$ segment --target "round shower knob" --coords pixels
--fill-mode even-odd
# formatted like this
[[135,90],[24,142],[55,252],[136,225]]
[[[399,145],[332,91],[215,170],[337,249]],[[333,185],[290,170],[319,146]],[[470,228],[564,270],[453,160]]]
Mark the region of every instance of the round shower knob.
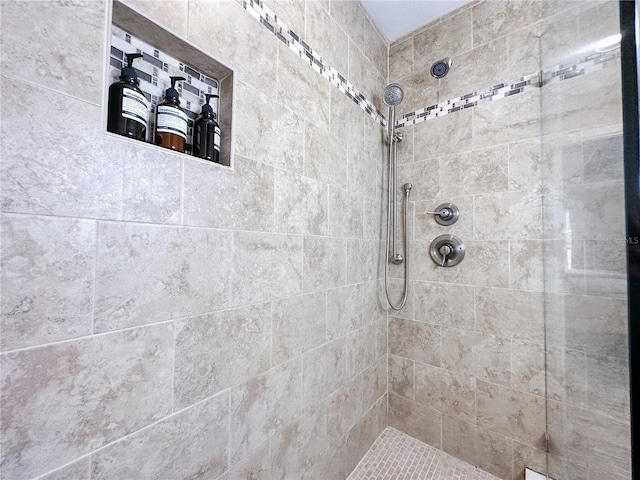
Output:
[[458,265],[463,259],[465,255],[465,246],[461,239],[453,235],[447,234],[436,237],[432,242],[430,248],[430,255],[433,261],[440,266],[445,267],[452,267]]
[[460,212],[457,206],[451,203],[443,203],[436,208],[435,211],[427,212],[427,214],[431,214],[435,216],[435,219],[438,224],[446,226],[453,224],[459,219]]

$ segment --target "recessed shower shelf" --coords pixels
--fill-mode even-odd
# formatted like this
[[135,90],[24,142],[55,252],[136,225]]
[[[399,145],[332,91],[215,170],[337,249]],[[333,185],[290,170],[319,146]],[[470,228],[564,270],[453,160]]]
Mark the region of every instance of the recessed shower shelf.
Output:
[[[186,155],[193,159],[204,160],[190,154],[193,132],[193,123],[200,112],[205,99],[205,94],[212,94],[220,96],[212,104],[221,132],[219,165],[226,166],[233,166],[233,135],[234,71],[230,68],[194,46],[184,39],[165,29],[135,9],[117,0],[113,0],[111,12],[111,40],[109,48],[107,71],[107,86],[117,80],[127,53],[140,53],[144,55],[134,65],[140,81],[140,86],[149,104],[146,142],[130,139],[139,144],[167,151],[173,151],[154,145],[155,109],[162,100],[164,90],[169,87],[169,76],[181,76],[187,79],[177,85],[180,93],[180,103],[188,118],[187,153],[173,152],[179,155]],[[107,106],[107,91],[103,102]],[[108,111],[105,107],[105,119]]]

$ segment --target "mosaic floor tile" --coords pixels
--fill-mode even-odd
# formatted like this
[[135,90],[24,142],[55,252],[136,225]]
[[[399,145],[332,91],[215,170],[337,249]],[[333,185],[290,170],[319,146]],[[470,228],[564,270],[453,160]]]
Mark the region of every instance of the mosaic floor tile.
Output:
[[449,455],[442,451],[424,443],[391,427],[387,427],[376,440],[364,457],[348,478],[348,480],[499,480],[499,478]]

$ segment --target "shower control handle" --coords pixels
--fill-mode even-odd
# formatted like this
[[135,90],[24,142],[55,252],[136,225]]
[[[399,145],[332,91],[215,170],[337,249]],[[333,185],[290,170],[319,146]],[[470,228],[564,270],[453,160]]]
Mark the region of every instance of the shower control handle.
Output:
[[433,211],[425,212],[428,214],[434,215],[435,219],[438,224],[446,226],[454,224],[459,218],[460,214],[459,210],[457,206],[451,203],[445,203],[440,205]]
[[429,253],[434,263],[441,267],[452,267],[458,265],[463,259],[465,255],[465,248],[464,244],[460,238],[450,234],[446,234],[437,237],[431,242]]
[[447,257],[451,254],[452,250],[452,248],[448,245],[442,245],[439,250],[439,251],[442,256],[442,262],[441,266],[443,267],[445,266],[447,261]]

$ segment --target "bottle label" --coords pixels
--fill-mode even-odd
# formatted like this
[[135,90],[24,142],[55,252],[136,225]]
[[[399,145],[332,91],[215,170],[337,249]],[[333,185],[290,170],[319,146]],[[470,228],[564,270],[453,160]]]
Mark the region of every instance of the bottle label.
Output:
[[187,140],[187,125],[188,117],[184,112],[175,108],[166,106],[157,106],[157,122],[156,131],[162,133],[172,133],[180,136]]
[[122,105],[122,117],[131,119],[147,127],[147,100],[144,95],[131,89],[126,88],[123,90]]
[[220,152],[220,148],[221,132],[220,128],[216,126],[214,129],[214,149]]

